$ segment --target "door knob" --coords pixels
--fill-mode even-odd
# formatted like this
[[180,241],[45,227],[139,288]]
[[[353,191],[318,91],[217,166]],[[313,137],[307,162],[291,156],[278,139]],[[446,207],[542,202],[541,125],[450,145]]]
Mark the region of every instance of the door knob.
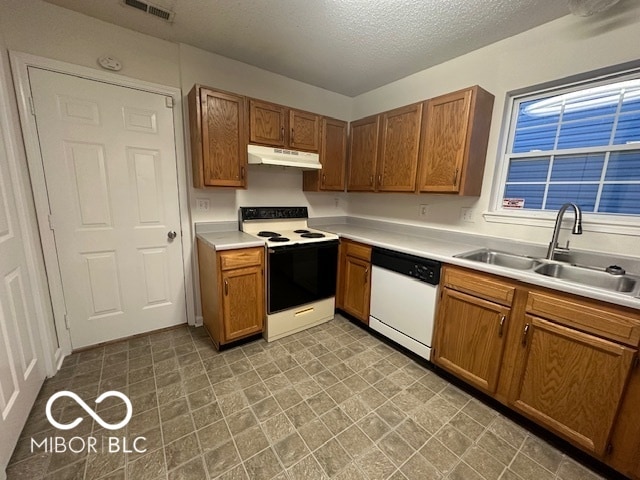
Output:
[[169,231],[167,235],[170,240],[172,240],[176,238],[177,237],[177,233],[174,231]]

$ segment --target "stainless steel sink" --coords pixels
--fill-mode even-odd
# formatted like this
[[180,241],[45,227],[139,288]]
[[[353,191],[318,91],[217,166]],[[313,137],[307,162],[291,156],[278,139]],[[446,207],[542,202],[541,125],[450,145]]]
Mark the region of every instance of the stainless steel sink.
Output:
[[567,262],[537,258],[484,248],[457,255],[454,257],[473,261],[522,271],[526,271],[579,285],[588,286],[612,292],[616,292],[634,296],[640,297],[640,276],[632,274],[617,274],[609,273],[602,268],[578,265]]
[[546,263],[535,268],[534,272],[540,274],[558,279],[595,287],[611,291],[627,293],[634,291],[638,285],[639,278],[634,277],[627,275],[614,275],[601,270],[592,269],[587,267],[583,267],[556,263]]
[[458,255],[456,257],[488,264],[491,264],[503,267],[521,270],[528,270],[541,264],[540,260],[529,257],[503,252],[487,249],[478,250]]

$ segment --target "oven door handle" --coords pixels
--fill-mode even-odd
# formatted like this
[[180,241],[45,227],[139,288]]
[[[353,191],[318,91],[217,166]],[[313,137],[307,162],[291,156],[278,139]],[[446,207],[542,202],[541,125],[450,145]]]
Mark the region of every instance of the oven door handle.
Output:
[[310,249],[321,249],[334,247],[339,245],[339,240],[328,240],[326,241],[313,242],[298,244],[274,247],[270,247],[268,250],[268,254],[274,254],[287,253],[295,250]]

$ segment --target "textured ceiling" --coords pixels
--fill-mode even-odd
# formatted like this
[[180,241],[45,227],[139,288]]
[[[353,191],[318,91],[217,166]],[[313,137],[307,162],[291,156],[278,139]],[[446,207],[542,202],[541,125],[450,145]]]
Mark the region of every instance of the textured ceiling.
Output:
[[150,0],[155,4],[176,11],[173,25],[125,5],[118,0],[45,0],[51,3],[127,28],[171,41],[185,43],[307,83],[349,96],[354,96],[481,47],[524,31],[570,13],[564,0],[202,0]]

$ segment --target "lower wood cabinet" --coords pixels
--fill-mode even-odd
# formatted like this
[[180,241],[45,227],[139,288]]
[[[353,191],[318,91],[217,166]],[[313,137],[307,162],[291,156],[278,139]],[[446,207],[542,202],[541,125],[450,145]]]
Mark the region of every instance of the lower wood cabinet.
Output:
[[521,351],[517,360],[509,402],[513,408],[564,437],[573,443],[598,456],[605,455],[613,426],[623,395],[636,350],[527,314],[522,332]]
[[216,347],[262,332],[264,327],[265,308],[264,251],[263,247],[217,251],[198,238],[198,255],[203,323]]
[[442,292],[436,320],[433,362],[631,478],[640,479],[640,372],[638,353],[640,342],[640,311],[545,289],[453,266],[444,266],[441,284]]
[[342,239],[340,247],[340,259],[338,285],[337,306],[363,323],[369,324],[369,319],[371,272],[371,250],[370,246]]
[[444,287],[440,301],[439,314],[439,324],[433,361],[483,391],[491,394],[496,391],[505,341],[505,330],[511,308]]

